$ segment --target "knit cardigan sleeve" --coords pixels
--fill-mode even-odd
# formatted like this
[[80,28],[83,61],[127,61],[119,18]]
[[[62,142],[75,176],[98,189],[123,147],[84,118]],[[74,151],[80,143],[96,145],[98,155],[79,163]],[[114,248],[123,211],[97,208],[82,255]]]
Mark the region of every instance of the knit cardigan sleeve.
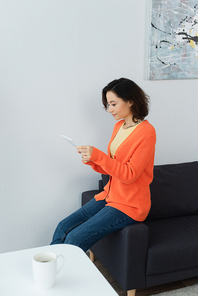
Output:
[[94,147],[91,157],[90,161],[101,168],[105,173],[110,175],[115,178],[124,183],[129,184],[133,183],[141,174],[145,168],[147,164],[153,155],[155,147],[155,140],[156,142],[155,134],[144,139],[133,153],[129,161],[125,163],[117,161],[116,159],[113,159],[108,155]]
[[108,173],[102,169],[100,165],[98,165],[91,161],[87,161],[89,162],[83,162],[84,164],[89,165],[91,166],[93,170],[99,173],[106,175],[108,175]]

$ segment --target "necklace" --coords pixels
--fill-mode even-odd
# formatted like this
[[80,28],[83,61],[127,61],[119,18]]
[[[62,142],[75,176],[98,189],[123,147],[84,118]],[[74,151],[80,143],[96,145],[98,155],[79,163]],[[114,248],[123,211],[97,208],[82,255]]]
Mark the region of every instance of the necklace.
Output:
[[[131,127],[133,127],[142,122],[140,121],[138,121],[138,122],[125,128],[125,130]],[[126,124],[126,122],[124,122],[123,126],[127,125]]]

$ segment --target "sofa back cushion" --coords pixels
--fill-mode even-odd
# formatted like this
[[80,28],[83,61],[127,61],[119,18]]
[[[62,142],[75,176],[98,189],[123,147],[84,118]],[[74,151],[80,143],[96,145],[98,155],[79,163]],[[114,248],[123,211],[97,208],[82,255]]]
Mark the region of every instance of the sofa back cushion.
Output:
[[151,209],[149,214],[146,220],[156,219],[179,216],[184,215],[194,214],[198,214],[198,163],[196,160],[195,162],[187,163],[164,165],[158,165],[154,166],[154,177],[153,181],[150,186],[151,194]]
[[[193,162],[176,164],[162,165],[154,165],[154,177],[153,181],[150,186],[151,194],[151,209],[147,219],[148,220],[179,216],[184,215],[194,214],[198,214],[198,161]],[[102,179],[103,187],[108,183],[109,177],[108,175],[102,175]]]

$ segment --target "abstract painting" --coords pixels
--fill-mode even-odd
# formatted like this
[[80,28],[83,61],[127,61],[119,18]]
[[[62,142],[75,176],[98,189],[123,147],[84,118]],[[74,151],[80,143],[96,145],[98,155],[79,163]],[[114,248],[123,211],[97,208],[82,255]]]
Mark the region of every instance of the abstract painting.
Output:
[[198,0],[152,0],[151,16],[149,62],[149,79],[153,80],[156,79],[187,79],[198,78]]

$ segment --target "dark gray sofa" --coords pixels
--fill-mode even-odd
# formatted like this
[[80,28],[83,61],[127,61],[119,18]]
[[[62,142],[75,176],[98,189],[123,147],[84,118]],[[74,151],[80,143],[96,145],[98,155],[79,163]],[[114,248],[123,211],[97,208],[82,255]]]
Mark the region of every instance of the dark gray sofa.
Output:
[[[198,161],[194,162],[166,165],[156,165],[154,168],[154,179],[150,186],[152,206],[149,214],[147,218],[144,222],[127,227],[103,239],[90,248],[93,253],[109,271],[125,291],[139,288],[143,288],[198,276]],[[85,192],[82,193],[82,205],[91,199],[96,194],[102,190],[104,186],[108,181],[108,176],[102,174],[102,180],[99,181],[99,189]]]

